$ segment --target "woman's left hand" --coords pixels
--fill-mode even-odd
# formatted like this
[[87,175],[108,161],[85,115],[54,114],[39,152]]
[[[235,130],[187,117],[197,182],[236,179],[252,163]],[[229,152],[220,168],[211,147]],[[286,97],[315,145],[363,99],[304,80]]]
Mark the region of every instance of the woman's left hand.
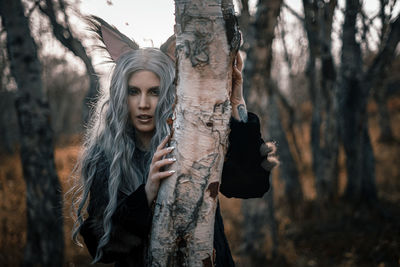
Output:
[[246,104],[244,100],[243,93],[243,79],[242,74],[243,62],[239,51],[236,56],[235,61],[232,67],[232,91],[230,100],[232,107],[232,115],[236,120],[240,121],[247,122],[247,113]]
[[261,165],[266,171],[270,171],[275,167],[279,165],[279,160],[276,154],[277,148],[275,142],[266,142],[260,145],[260,153],[262,157],[265,157],[261,164]]

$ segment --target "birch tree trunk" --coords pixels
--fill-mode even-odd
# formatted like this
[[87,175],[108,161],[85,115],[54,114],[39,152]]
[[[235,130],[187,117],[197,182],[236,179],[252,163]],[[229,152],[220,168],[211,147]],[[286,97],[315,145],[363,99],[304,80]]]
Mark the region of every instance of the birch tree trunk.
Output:
[[64,245],[63,238],[62,203],[61,190],[54,163],[53,146],[53,135],[50,124],[50,114],[47,99],[42,90],[40,63],[38,59],[36,46],[30,34],[28,19],[24,15],[23,5],[20,0],[9,1],[5,0],[0,0],[0,13],[3,26],[7,33],[7,48],[10,61],[11,72],[15,79],[18,89],[16,100],[16,107],[20,132],[20,148],[23,171],[27,193],[27,239],[23,266],[62,266]]
[[218,191],[227,143],[231,113],[229,98],[231,87],[231,67],[235,53],[231,53],[230,49],[236,50],[240,43],[233,15],[233,5],[227,1],[215,0],[194,0],[190,1],[175,1],[176,27],[177,82],[175,107],[173,121],[173,134],[172,143],[175,147],[174,155],[178,161],[170,168],[177,170],[175,174],[162,183],[155,206],[148,256],[148,266],[212,266],[214,261],[213,256],[213,231]]

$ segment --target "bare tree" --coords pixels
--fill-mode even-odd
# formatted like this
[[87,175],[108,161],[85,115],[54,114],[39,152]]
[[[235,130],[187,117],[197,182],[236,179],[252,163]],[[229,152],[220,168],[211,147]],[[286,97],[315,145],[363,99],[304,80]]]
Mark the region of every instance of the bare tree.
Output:
[[375,162],[368,130],[368,123],[366,106],[371,88],[376,85],[377,80],[381,77],[381,73],[385,68],[395,54],[397,45],[400,38],[400,21],[399,16],[390,24],[390,28],[387,39],[367,71],[363,73],[363,64],[360,46],[355,37],[356,33],[356,21],[360,6],[359,1],[346,0],[345,20],[343,26],[343,39],[340,74],[340,84],[338,92],[338,96],[340,107],[340,131],[346,154],[346,164],[348,181],[345,193],[346,198],[355,203],[363,202],[372,204],[377,198],[377,194],[375,182]]
[[[74,35],[69,24],[69,21],[64,0],[59,0],[57,1],[59,9],[57,11],[52,0],[41,0],[40,2],[39,9],[48,17],[53,30],[54,36],[68,49],[81,59],[85,65],[88,77],[89,77],[89,89],[84,100],[83,107],[83,118],[85,122],[89,117],[89,113],[90,103],[94,101],[97,93],[98,86],[99,80],[94,68],[90,57],[87,53],[86,50],[79,39]],[[57,19],[60,12],[64,18],[64,24],[60,23]],[[43,1],[46,3],[42,4]]]
[[178,172],[162,183],[155,206],[149,252],[149,266],[213,266],[213,234],[214,218],[217,205],[217,196],[228,137],[228,124],[231,114],[229,102],[229,91],[231,87],[230,75],[232,63],[240,41],[233,13],[233,6],[231,1],[211,1],[192,0],[192,1],[175,1],[176,12],[177,95],[173,121],[173,141],[175,148],[174,154],[177,160],[173,167]]
[[[298,175],[293,176],[281,169],[285,168],[292,170],[296,168],[293,158],[290,152],[287,154],[280,154],[282,150],[290,151],[290,148],[285,144],[288,144],[285,132],[276,130],[284,128],[281,126],[277,128],[271,125],[282,124],[281,120],[274,122],[272,120],[280,118],[278,114],[276,118],[268,110],[269,99],[276,95],[277,105],[281,105],[290,110],[287,101],[279,91],[277,86],[272,81],[271,77],[272,53],[272,45],[275,35],[274,33],[282,3],[283,2],[279,0],[273,1],[259,1],[255,17],[254,22],[248,30],[254,34],[250,39],[254,41],[251,45],[248,51],[244,73],[245,78],[244,83],[244,87],[247,92],[249,107],[253,109],[261,116],[266,123],[263,124],[263,129],[270,140],[286,140],[278,143],[279,149],[278,153],[283,164],[280,166],[282,174],[281,176],[285,183],[285,193],[292,198],[290,202],[292,204],[301,202],[302,196],[301,187],[298,179]],[[298,172],[292,172],[293,175]],[[276,112],[280,112],[277,108]]]
[[[272,44],[275,36],[274,33],[282,3],[282,0],[268,1],[259,0],[255,18],[249,19],[250,25],[244,27],[249,32],[244,36],[247,36],[248,48],[246,49],[247,55],[244,73],[244,86],[247,98],[249,109],[258,113],[264,119],[262,125],[264,132],[268,133],[268,138],[274,140],[278,141],[278,154],[282,163],[280,167],[280,175],[285,184],[285,191],[289,199],[290,206],[295,206],[292,204],[301,202],[302,196],[301,187],[298,178],[297,170],[288,145],[286,134],[283,130],[278,103],[281,100],[277,97],[279,94],[277,88],[271,80],[272,48]],[[244,217],[244,249],[243,254],[248,256],[250,266],[264,266],[267,260],[265,255],[266,249],[265,245],[267,236],[267,231],[265,231],[265,226],[269,225],[273,243],[272,246],[272,255],[276,256],[278,247],[277,228],[274,215],[273,194],[272,189],[263,199],[251,199],[242,201],[242,210]]]
[[338,170],[337,165],[338,149],[337,100],[335,95],[336,81],[336,71],[331,50],[332,39],[331,39],[333,16],[337,4],[337,0],[324,1],[322,0],[303,0],[304,14],[304,26],[307,34],[309,46],[309,56],[307,69],[306,73],[308,80],[309,91],[313,108],[311,126],[311,147],[313,159],[312,164],[316,180],[317,196],[321,205],[324,206],[330,204],[337,196],[337,178]]
[[64,247],[63,238],[62,203],[61,190],[54,163],[53,146],[53,135],[50,125],[50,116],[48,102],[42,89],[41,72],[41,67],[38,59],[36,46],[30,33],[28,20],[24,14],[24,9],[20,0],[10,1],[0,0],[0,13],[3,25],[7,34],[7,50],[11,68],[11,72],[15,79],[18,89],[16,100],[16,107],[20,131],[21,145],[20,150],[27,195],[26,201],[27,205],[27,239],[24,262],[23,266],[61,266],[63,262],[63,251]]

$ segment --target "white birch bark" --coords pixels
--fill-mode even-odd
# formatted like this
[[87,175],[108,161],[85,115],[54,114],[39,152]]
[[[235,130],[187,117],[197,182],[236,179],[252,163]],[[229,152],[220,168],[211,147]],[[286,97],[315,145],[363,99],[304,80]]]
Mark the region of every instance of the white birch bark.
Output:
[[177,71],[176,103],[174,111],[172,145],[175,146],[174,155],[178,161],[170,168],[176,170],[175,174],[162,183],[155,206],[152,229],[148,254],[148,265],[153,266],[212,266],[214,261],[213,252],[214,219],[217,201],[217,197],[227,143],[231,110],[229,99],[231,84],[231,71],[232,57],[230,53],[221,6],[221,0],[198,0],[194,1],[175,1],[176,7],[176,39]]

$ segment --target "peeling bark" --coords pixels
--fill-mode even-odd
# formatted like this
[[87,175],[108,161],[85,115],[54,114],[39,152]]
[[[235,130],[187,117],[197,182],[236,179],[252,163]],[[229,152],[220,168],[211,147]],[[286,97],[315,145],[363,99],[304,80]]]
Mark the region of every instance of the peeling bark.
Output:
[[231,84],[231,66],[237,45],[237,26],[224,23],[224,18],[230,18],[226,12],[232,12],[233,6],[225,1],[176,1],[176,35],[177,74],[176,103],[174,111],[172,143],[175,147],[174,154],[177,160],[171,167],[176,173],[162,183],[155,206],[147,263],[151,266],[213,266],[213,230],[217,200],[217,195],[227,144],[231,111],[229,100]]

